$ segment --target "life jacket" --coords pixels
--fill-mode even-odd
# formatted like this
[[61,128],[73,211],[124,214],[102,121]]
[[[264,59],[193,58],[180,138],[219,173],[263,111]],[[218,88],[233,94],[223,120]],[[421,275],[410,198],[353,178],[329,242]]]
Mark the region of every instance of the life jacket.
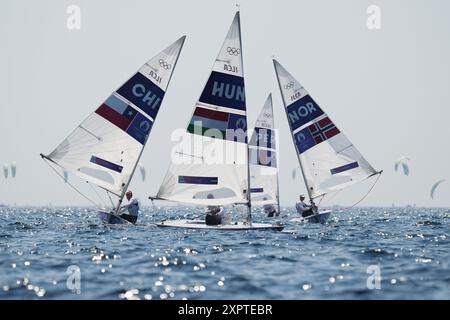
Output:
[[217,225],[221,224],[222,218],[221,216],[217,214],[207,213],[205,217],[205,224],[208,225]]

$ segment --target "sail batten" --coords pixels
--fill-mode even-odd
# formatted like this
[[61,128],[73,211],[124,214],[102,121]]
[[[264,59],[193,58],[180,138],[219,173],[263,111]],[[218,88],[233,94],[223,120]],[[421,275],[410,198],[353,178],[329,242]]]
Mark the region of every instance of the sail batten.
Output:
[[313,199],[324,195],[328,193],[340,190],[368,178],[377,172],[368,162],[309,94],[303,86],[277,61],[273,60],[276,74],[286,114],[302,172],[309,196]]
[[247,194],[248,184],[247,124],[245,90],[243,70],[240,24],[238,11],[235,16],[225,39],[215,60],[209,77],[195,105],[193,113],[179,144],[172,154],[172,160],[167,173],[157,194],[157,198],[180,202],[204,205],[220,205],[240,203],[249,203]]
[[59,166],[84,180],[116,195],[122,197],[133,175],[138,161],[146,144],[166,91],[185,40],[185,35],[143,65],[140,69],[115,91],[92,113],[53,151],[46,157]]

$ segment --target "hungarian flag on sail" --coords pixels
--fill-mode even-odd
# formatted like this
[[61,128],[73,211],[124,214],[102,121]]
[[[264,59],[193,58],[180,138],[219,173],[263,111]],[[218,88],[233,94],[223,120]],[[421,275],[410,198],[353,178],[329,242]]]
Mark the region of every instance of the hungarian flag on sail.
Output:
[[340,131],[328,117],[325,117],[312,124],[296,133],[294,136],[300,154],[317,145],[327,140],[340,133]]
[[[187,131],[192,134],[196,134],[204,136],[208,136],[232,141],[245,142],[247,129],[246,116],[232,113],[214,110],[200,107],[196,107],[194,113],[188,126]],[[239,141],[240,132],[242,136],[243,141]]]

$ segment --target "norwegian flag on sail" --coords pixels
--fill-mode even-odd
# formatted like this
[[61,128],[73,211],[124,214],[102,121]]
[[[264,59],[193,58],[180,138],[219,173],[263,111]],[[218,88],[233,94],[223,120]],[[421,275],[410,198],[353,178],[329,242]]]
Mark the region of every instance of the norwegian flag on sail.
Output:
[[317,144],[318,144],[340,133],[339,129],[336,127],[328,117],[326,117],[313,124],[308,127],[316,143]]
[[318,144],[322,143],[322,142],[327,140],[340,133],[339,129],[338,129],[328,117],[326,117],[318,121],[299,131],[299,132],[295,134],[295,140],[300,154],[304,152]]

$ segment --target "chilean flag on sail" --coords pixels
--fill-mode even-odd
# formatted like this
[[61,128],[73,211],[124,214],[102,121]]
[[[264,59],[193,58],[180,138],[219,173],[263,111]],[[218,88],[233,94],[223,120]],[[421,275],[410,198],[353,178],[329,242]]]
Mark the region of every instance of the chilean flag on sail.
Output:
[[122,100],[113,95],[111,95],[95,112],[124,131],[139,142],[144,145],[151,130],[153,123],[150,119],[148,119],[135,109]]
[[339,130],[327,116],[318,121],[301,130],[294,135],[297,147],[300,154],[317,145],[327,140],[340,133]]

